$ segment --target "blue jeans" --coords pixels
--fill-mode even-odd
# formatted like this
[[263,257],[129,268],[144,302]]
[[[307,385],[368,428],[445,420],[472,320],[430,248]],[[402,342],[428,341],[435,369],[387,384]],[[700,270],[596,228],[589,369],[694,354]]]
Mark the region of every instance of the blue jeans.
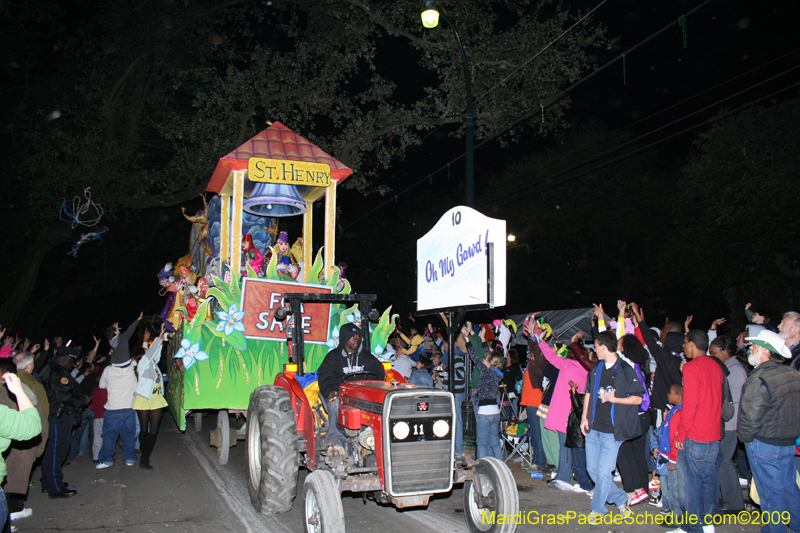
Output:
[[499,432],[500,414],[495,415],[476,415],[476,430],[477,460],[486,457],[494,457],[503,462],[503,452]]
[[585,450],[588,474],[595,481],[595,487],[591,505],[591,511],[602,514],[607,514],[606,502],[619,506],[627,502],[627,493],[616,485],[613,480],[613,472],[615,468],[619,449],[622,441],[615,441],[613,434],[591,430],[585,440]]
[[84,455],[88,453],[89,449],[89,436],[93,426],[94,412],[90,409],[86,408],[83,412],[80,426],[74,429],[72,433],[70,448],[69,453],[69,458],[73,459],[80,455]]
[[[683,506],[688,516],[697,516],[697,524],[686,523],[680,527],[688,533],[701,533],[703,524],[713,525],[714,498],[718,484],[718,472],[716,466],[716,459],[719,452],[720,442],[698,442],[687,438],[684,443],[685,473],[685,494]],[[681,461],[679,456],[679,465]]]
[[677,470],[672,471],[668,471],[663,474],[659,475],[659,478],[661,486],[661,492],[662,510],[680,515],[681,513],[678,497],[679,497],[678,488],[678,477]]
[[533,454],[533,465],[545,468],[547,463],[542,441],[541,432],[540,419],[536,414],[538,407],[533,407],[529,406],[525,408],[527,412],[528,432],[529,441]]
[[455,407],[456,411],[455,437],[455,441],[454,445],[455,449],[455,455],[458,456],[463,453],[463,437],[462,414],[462,403],[464,402],[465,394],[466,393],[463,392],[454,394]]
[[572,449],[565,446],[566,436],[566,432],[557,431],[559,443],[559,461],[557,467],[558,468],[555,480],[559,480],[566,483],[571,484],[572,472]]
[[571,464],[573,473],[576,481],[581,488],[587,491],[590,491],[594,489],[594,485],[588,475],[586,464],[586,457],[585,448],[571,448]]
[[122,441],[122,459],[127,462],[135,462],[137,458],[135,452],[135,427],[137,418],[133,409],[121,409],[117,410],[106,410],[104,415],[103,444],[98,457],[99,463],[113,464],[114,457],[118,438]]
[[789,511],[789,531],[800,532],[800,490],[796,483],[796,469],[794,457],[795,446],[775,446],[755,440],[745,445],[750,467],[760,499],[761,512],[778,513],[773,515],[769,525],[764,525],[761,529],[761,533],[769,533],[786,532],[786,527],[778,516],[782,512]]
[[4,491],[0,487],[0,532],[6,531],[6,526],[9,519],[9,512],[8,505]]

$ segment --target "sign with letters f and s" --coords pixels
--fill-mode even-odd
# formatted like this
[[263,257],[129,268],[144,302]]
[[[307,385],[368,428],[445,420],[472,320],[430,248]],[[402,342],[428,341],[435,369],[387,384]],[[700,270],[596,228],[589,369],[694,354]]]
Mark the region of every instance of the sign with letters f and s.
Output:
[[491,308],[506,305],[506,221],[487,217],[474,209],[464,206],[459,206],[447,211],[430,231],[417,241],[417,311],[435,311],[454,308],[477,307]]
[[[333,291],[331,287],[321,285],[307,284],[244,277],[242,309],[246,312],[242,322],[245,327],[245,337],[252,339],[275,340],[286,340],[285,326],[286,322],[275,319],[275,310],[284,305],[284,293],[312,293],[331,294]],[[301,306],[301,317],[294,317],[294,320],[299,320],[303,329],[305,343],[324,343],[328,340],[330,323],[331,307],[330,303],[306,303]]]

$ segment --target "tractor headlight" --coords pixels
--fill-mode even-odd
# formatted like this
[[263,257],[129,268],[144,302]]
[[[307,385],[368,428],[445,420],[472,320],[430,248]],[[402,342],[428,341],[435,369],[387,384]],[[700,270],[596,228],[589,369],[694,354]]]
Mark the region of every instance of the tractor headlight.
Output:
[[434,423],[433,428],[433,432],[435,436],[441,438],[447,436],[450,430],[450,424],[445,420],[439,420]]
[[393,434],[396,439],[401,440],[407,438],[410,432],[410,426],[405,422],[399,422],[394,425],[392,430]]

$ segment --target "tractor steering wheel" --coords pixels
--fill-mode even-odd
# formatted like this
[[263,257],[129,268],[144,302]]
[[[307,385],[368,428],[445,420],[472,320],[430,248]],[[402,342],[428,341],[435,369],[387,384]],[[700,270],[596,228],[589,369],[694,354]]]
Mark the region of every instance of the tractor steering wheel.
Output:
[[357,371],[359,372],[354,372],[347,375],[344,380],[345,382],[352,381],[354,376],[365,376],[364,378],[357,378],[360,379],[369,379],[365,377],[368,376],[372,376],[372,379],[379,380],[378,376],[374,372],[370,371]]

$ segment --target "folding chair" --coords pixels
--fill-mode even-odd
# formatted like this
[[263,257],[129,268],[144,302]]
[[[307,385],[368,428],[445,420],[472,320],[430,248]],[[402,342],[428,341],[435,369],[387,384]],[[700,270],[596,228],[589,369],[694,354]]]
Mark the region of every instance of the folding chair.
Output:
[[[501,412],[500,435],[504,445],[504,451],[508,453],[505,462],[512,460],[515,456],[519,456],[527,464],[531,465],[533,460],[528,431],[528,424],[524,422],[520,422],[518,414],[514,412],[511,400],[510,395],[502,383],[500,387],[501,396],[500,401]],[[510,447],[510,453],[506,447],[505,443]]]

